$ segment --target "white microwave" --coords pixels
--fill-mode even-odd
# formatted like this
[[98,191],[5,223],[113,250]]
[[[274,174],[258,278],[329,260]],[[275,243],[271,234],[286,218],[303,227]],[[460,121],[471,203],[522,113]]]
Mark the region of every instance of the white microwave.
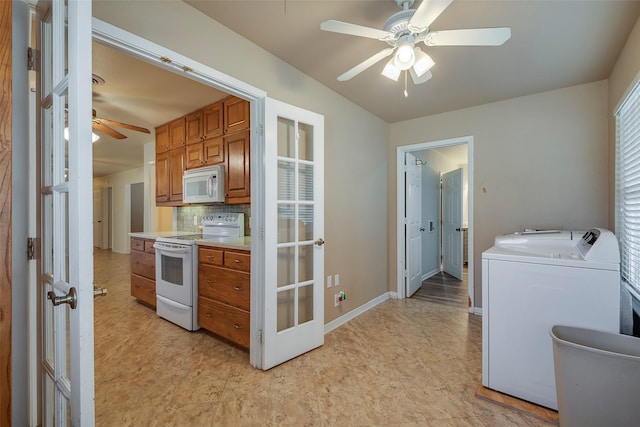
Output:
[[225,202],[224,169],[224,165],[216,165],[214,166],[188,170],[183,173],[183,203],[202,203]]

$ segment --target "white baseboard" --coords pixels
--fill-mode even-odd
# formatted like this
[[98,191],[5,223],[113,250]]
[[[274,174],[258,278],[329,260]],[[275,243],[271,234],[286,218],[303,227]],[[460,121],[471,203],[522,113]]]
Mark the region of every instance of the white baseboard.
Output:
[[423,274],[421,280],[423,281],[441,272],[439,268],[426,273],[427,274]]
[[383,302],[390,298],[391,292],[387,292],[343,315],[324,325],[324,331],[325,334],[331,331],[353,319],[363,313]]
[[480,307],[470,307],[469,309],[469,313],[476,315],[482,316],[482,308]]

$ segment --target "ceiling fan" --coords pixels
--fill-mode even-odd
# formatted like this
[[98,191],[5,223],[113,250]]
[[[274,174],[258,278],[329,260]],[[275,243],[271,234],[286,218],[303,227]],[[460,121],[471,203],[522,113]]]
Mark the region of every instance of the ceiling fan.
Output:
[[96,109],[92,109],[92,128],[97,131],[101,132],[110,136],[117,139],[126,139],[127,136],[110,127],[117,127],[136,131],[145,133],[150,135],[150,130],[145,128],[121,122],[103,118],[97,117]]
[[510,38],[511,32],[509,27],[430,31],[429,27],[442,12],[451,4],[453,0],[423,0],[418,9],[410,9],[415,0],[394,0],[403,10],[394,14],[387,19],[382,30],[334,20],[321,22],[321,30],[375,39],[386,42],[390,47],[383,49],[338,77],[338,81],[347,81],[389,56],[394,55],[384,67],[382,74],[396,82],[402,71],[405,71],[405,97],[408,96],[406,89],[406,71],[410,73],[414,84],[424,83],[432,77],[430,70],[435,63],[429,55],[416,46],[421,41],[427,46],[500,46]]

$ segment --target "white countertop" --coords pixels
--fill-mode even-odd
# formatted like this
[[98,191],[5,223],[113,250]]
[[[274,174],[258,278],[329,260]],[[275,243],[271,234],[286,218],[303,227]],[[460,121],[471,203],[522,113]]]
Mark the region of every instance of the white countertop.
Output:
[[[244,236],[246,237],[232,238],[209,238],[195,239],[195,244],[203,246],[211,246],[234,249],[251,251],[251,236]],[[129,233],[130,237],[149,239],[156,239],[160,237],[168,237],[190,235],[196,234],[197,233],[186,231],[158,231],[154,232],[133,232]]]
[[155,239],[159,237],[166,237],[186,235],[191,235],[195,234],[194,232],[182,231],[156,231],[154,232],[149,231],[145,232],[133,232],[129,233],[129,237],[133,237],[151,239]]
[[197,245],[206,246],[212,246],[232,249],[245,250],[251,250],[251,236],[244,236],[246,237],[232,238],[210,238],[196,239],[195,242]]

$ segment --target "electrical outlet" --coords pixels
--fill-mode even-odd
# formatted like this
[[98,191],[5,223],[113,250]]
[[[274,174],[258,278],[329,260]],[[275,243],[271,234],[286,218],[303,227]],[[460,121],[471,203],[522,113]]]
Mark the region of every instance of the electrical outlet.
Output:
[[340,304],[341,300],[341,296],[340,292],[339,292],[334,295],[334,307],[338,307]]
[[327,277],[327,288],[330,288],[332,285],[332,276],[330,275],[328,276]]
[[194,215],[193,218],[193,225],[198,225],[198,219],[197,215]]

